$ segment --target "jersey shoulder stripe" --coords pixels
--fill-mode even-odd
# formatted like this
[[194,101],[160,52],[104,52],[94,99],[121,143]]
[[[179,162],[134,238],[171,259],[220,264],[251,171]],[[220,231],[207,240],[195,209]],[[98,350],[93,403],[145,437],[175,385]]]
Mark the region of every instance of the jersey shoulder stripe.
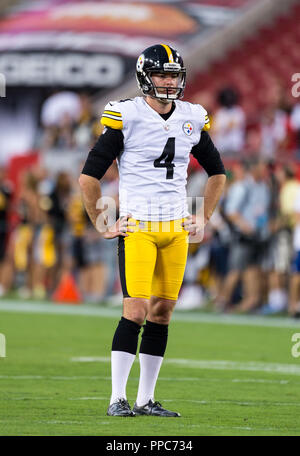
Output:
[[110,116],[107,116],[103,114],[101,118],[101,124],[107,127],[109,127],[115,129],[123,129],[123,124],[122,120],[117,120],[114,118]]
[[199,104],[195,104],[198,114],[201,125],[201,130],[204,131],[208,131],[210,128],[210,120],[208,114],[206,110],[203,106]]
[[115,117],[122,118],[122,114],[120,112],[116,111],[108,110],[104,110],[104,113],[102,114],[110,115]]
[[101,119],[101,124],[105,126],[110,127],[114,129],[118,129],[123,130],[123,133],[128,130],[141,115],[140,109],[143,109],[141,104],[143,99],[142,97],[136,97],[132,99],[128,99],[117,101],[110,101],[105,107]]
[[202,129],[204,131],[208,131],[210,128],[210,120],[208,115],[206,113],[205,118],[205,123]]
[[111,102],[110,102],[105,106],[101,119],[101,124],[107,127],[120,130],[123,129],[123,124],[122,115],[120,111],[118,111],[117,107],[114,107],[115,103]]

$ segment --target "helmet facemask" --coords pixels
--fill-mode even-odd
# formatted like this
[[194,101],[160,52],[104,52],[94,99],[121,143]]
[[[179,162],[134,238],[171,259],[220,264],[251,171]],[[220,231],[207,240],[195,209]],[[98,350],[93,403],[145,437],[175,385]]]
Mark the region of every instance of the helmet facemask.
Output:
[[156,71],[154,72],[150,72],[146,75],[152,85],[152,89],[149,94],[151,97],[156,98],[162,101],[174,100],[178,99],[182,97],[185,86],[186,73],[185,70],[180,68],[176,71],[172,69],[162,72],[162,74],[166,74],[170,73],[172,74],[177,73],[177,85],[169,87],[163,85],[161,86],[156,86],[152,78],[153,74],[161,73]]

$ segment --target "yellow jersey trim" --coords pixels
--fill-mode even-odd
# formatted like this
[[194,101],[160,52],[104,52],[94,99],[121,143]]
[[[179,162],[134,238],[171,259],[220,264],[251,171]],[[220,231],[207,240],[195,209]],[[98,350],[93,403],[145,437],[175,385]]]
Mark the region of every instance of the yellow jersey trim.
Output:
[[103,114],[108,114],[118,117],[122,117],[121,113],[116,111],[114,111],[104,110]]
[[123,124],[122,120],[117,120],[107,116],[103,115],[101,119],[101,124],[108,127],[115,129],[123,129]]
[[205,124],[203,128],[201,129],[204,131],[206,131],[210,129],[210,120],[207,114],[205,117]]

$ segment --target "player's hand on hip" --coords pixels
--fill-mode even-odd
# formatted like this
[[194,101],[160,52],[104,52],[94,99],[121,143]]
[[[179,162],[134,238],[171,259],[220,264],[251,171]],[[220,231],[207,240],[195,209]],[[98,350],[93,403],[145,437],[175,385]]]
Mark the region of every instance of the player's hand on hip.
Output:
[[119,236],[128,237],[128,232],[134,232],[134,230],[129,228],[131,226],[136,226],[136,222],[129,222],[129,218],[133,216],[130,214],[125,215],[127,216],[123,216],[118,219],[115,224],[110,227],[103,235],[103,238],[107,239],[111,239],[115,238]]
[[205,225],[204,221],[202,217],[198,217],[194,215],[190,215],[183,221],[182,225],[185,230],[189,232],[189,236],[194,237],[194,236],[203,235],[203,233]]

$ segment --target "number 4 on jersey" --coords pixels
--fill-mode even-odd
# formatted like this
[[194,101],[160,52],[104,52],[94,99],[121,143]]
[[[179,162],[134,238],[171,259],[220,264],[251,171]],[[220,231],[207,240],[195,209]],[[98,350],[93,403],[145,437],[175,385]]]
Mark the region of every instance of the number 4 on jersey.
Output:
[[167,142],[160,157],[155,160],[154,161],[154,167],[159,168],[167,168],[166,179],[173,179],[175,163],[172,163],[175,153],[175,137],[170,137],[172,138],[168,138]]

